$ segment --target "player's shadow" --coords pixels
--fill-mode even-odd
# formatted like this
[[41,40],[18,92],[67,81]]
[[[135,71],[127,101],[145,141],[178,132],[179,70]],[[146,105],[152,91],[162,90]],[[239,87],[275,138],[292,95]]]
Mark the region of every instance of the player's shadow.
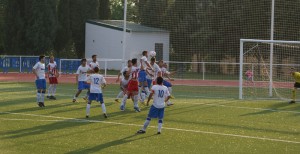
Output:
[[8,131],[1,133],[1,136],[4,136],[5,134],[5,137],[1,137],[3,139],[8,139],[24,137],[29,136],[43,134],[52,131],[56,131],[60,129],[65,129],[77,127],[79,126],[92,124],[85,120],[79,120],[79,119],[75,121],[75,122],[71,120],[66,120],[49,124],[36,126],[34,127],[17,130],[12,131]]
[[261,109],[261,111],[249,113],[241,115],[239,116],[249,116],[253,115],[268,114],[278,112],[282,112],[295,111],[300,108],[300,107],[296,108],[292,108],[294,109],[290,108],[286,109],[283,108],[288,107],[292,105],[285,102],[281,102],[279,103],[273,104],[264,109]]
[[0,107],[4,107],[9,106],[18,105],[23,104],[21,105],[28,104],[25,102],[31,102],[35,101],[34,97],[29,97],[31,98],[22,98],[14,99],[6,101],[1,101],[0,103]]
[[100,152],[100,151],[105,149],[108,148],[124,144],[135,141],[148,138],[155,136],[157,135],[155,134],[149,136],[145,136],[137,138],[134,137],[140,136],[138,134],[134,134],[118,140],[116,140],[102,144],[89,148],[87,148],[85,149],[72,151],[66,154],[84,153],[95,153]]
[[49,109],[62,108],[67,106],[71,106],[73,105],[72,103],[58,104],[49,105],[45,103],[46,107],[42,108],[37,106],[37,104],[36,103],[32,103],[37,107],[25,108],[15,110],[7,111],[8,112],[17,113],[32,112],[36,111],[45,110],[47,109],[48,111]]

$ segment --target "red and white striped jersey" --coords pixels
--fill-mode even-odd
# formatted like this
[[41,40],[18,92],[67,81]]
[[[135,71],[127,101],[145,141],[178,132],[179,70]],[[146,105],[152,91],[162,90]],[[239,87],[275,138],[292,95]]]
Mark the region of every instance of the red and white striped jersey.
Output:
[[48,67],[49,77],[55,77],[55,75],[57,72],[57,65],[55,61],[53,63],[49,63],[47,67]]
[[132,66],[131,69],[130,75],[130,79],[137,79],[138,77],[139,68],[135,66]]

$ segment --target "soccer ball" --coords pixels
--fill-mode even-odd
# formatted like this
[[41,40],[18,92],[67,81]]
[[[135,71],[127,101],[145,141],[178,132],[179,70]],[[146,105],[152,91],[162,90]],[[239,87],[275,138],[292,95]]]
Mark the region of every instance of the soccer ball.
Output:
[[150,57],[155,57],[156,56],[156,52],[154,51],[150,51],[149,54]]

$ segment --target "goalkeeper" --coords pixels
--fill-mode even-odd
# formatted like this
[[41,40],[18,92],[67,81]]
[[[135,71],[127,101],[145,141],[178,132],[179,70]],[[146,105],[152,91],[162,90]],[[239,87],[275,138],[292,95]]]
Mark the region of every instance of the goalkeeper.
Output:
[[295,103],[296,97],[296,91],[299,87],[300,89],[300,72],[296,72],[293,67],[292,69],[291,67],[291,74],[295,81],[294,85],[294,89],[292,91],[292,101],[288,102],[291,104]]

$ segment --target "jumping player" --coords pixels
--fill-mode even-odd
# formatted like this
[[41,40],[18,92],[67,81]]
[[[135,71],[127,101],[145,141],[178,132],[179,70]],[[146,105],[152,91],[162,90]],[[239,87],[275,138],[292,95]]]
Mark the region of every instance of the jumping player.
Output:
[[36,78],[35,85],[36,83],[37,93],[37,103],[39,107],[45,107],[44,102],[44,98],[46,90],[46,86],[45,73],[45,56],[41,55],[40,57],[39,55],[39,62],[36,63],[33,67],[33,73],[35,74]]
[[92,101],[94,100],[98,102],[100,102],[102,109],[103,115],[106,119],[107,118],[106,109],[105,105],[103,100],[102,89],[101,87],[105,87],[106,86],[106,82],[103,76],[99,74],[99,68],[97,67],[95,67],[93,71],[94,71],[94,74],[92,74],[88,77],[87,81],[90,82],[90,92],[86,109],[86,118],[89,118],[90,113],[90,109]]
[[291,104],[296,103],[296,91],[299,87],[300,89],[300,72],[296,72],[293,67],[292,69],[291,67],[291,74],[295,81],[293,90],[292,91],[292,101],[288,102]]
[[140,110],[138,106],[138,84],[137,77],[139,69],[137,66],[137,59],[132,59],[132,65],[133,65],[128,71],[130,75],[130,77],[126,94],[123,97],[120,108],[122,112],[123,111],[125,110],[126,102],[128,98],[129,97],[133,98],[134,105],[134,109],[136,112],[140,112]]
[[[118,75],[116,82],[119,82],[120,80],[120,76],[122,75],[121,83],[123,81],[124,77],[124,72],[128,72],[129,68],[131,68],[132,64],[131,60],[128,60],[127,65],[128,66],[126,66],[122,69]],[[122,90],[117,96],[115,100],[118,104],[119,102],[119,98],[123,98],[124,93],[123,92]]]
[[[160,68],[156,63],[156,58],[154,57],[152,57],[150,61],[150,64],[153,69],[154,70],[148,69],[146,69],[147,75],[147,80],[148,88],[150,89],[153,83],[154,86],[156,83],[156,79],[157,77],[161,77],[162,75],[161,69]],[[144,102],[145,97],[145,93],[142,92],[141,95],[141,102]]]
[[78,86],[78,90],[73,99],[73,102],[76,102],[77,98],[82,91],[83,89],[87,89],[88,90],[87,95],[89,95],[89,88],[90,88],[89,84],[86,83],[87,79],[87,74],[90,69],[90,67],[86,65],[87,60],[84,57],[81,61],[81,65],[79,66],[77,71],[76,74],[77,74],[76,77],[76,81]]
[[55,93],[56,93],[56,89],[58,82],[57,78],[58,74],[57,69],[57,65],[55,61],[54,60],[54,56],[50,56],[50,61],[47,67],[48,67],[48,71],[49,83],[48,93],[47,98],[56,100]]
[[[171,79],[170,76],[172,74],[176,72],[174,72],[172,73],[167,70],[167,64],[165,63],[161,60],[160,62],[159,60],[159,67],[161,68],[162,76],[162,77],[167,78],[171,81],[174,81],[174,79]],[[169,91],[170,94],[172,94],[172,84],[164,79],[163,81],[163,85],[167,87]],[[170,105],[174,105],[172,102],[168,101],[167,100],[167,105],[170,106]],[[173,97],[171,96],[171,98],[175,98]]]
[[89,71],[93,72],[95,67],[98,67],[100,70],[100,66],[98,62],[97,61],[97,55],[92,55],[92,62],[90,62],[89,66],[91,70]]
[[147,96],[149,96],[150,92],[148,87],[146,75],[147,75],[146,70],[146,69],[150,69],[153,70],[149,62],[148,61],[148,51],[143,51],[142,53],[142,57],[140,59],[140,70],[138,74],[138,80],[139,84],[138,91],[139,95],[141,95],[143,88],[145,91]]
[[123,77],[120,82],[120,90],[121,90],[118,95],[116,99],[115,100],[117,103],[119,98],[123,98],[124,94],[126,94],[128,86],[129,80],[129,78],[130,76],[128,71],[124,71],[123,73]]
[[170,94],[167,87],[163,85],[163,79],[162,77],[158,77],[156,82],[157,84],[158,85],[153,85],[151,89],[152,91],[149,97],[148,96],[147,107],[153,95],[154,96],[153,103],[149,111],[148,116],[142,128],[142,129],[137,132],[138,134],[142,134],[145,133],[148,126],[150,124],[151,118],[158,118],[158,130],[157,134],[161,134],[162,125],[164,116],[165,101],[168,101],[170,98]]

